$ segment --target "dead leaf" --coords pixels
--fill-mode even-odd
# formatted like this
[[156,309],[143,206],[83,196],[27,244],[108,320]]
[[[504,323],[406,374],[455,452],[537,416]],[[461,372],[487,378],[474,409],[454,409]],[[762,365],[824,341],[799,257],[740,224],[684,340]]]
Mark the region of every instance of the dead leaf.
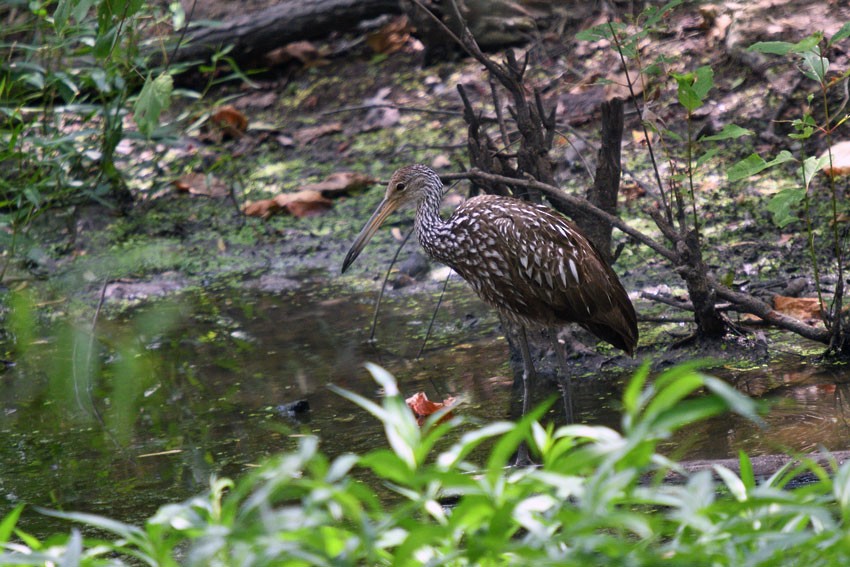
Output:
[[318,215],[332,207],[332,201],[323,197],[319,191],[311,190],[302,190],[295,193],[281,194],[276,196],[274,200],[280,208],[287,211],[297,218]]
[[431,164],[432,169],[440,169],[448,167],[451,163],[451,162],[448,156],[444,154],[437,155],[432,161]]
[[795,235],[789,234],[781,234],[777,242],[777,245],[782,246],[783,246],[787,244],[793,240],[794,236]]
[[270,91],[259,91],[251,92],[241,97],[233,103],[235,107],[241,109],[267,109],[272,107],[278,99],[280,94],[272,90]]
[[363,190],[376,183],[377,180],[363,173],[349,172],[336,172],[327,176],[323,181],[316,183],[306,184],[301,187],[301,191],[308,190],[320,192],[323,197],[332,198],[357,192]]
[[392,101],[386,99],[392,90],[388,86],[378,90],[376,95],[363,101],[365,106],[372,106],[367,113],[362,122],[360,130],[365,132],[392,127],[400,121],[400,111],[392,105]]
[[320,137],[334,133],[341,132],[343,128],[341,122],[335,122],[316,126],[303,128],[294,133],[293,138],[301,144],[306,145],[311,143]]
[[248,119],[242,112],[231,105],[225,105],[216,109],[210,116],[210,121],[225,134],[235,139],[243,136],[248,126]]
[[229,190],[227,186],[224,182],[212,175],[201,173],[190,173],[174,181],[173,184],[176,189],[181,192],[185,192],[194,195],[205,196],[217,198],[225,197],[229,194]]
[[816,297],[788,297],[778,295],[774,297],[774,308],[781,313],[807,322],[816,321],[820,321],[822,312],[819,299]]
[[[822,167],[823,171],[830,176],[837,176],[850,174],[850,141],[843,141],[833,145],[829,151],[832,155],[832,162],[831,165],[828,159]],[[818,159],[822,159],[828,154],[825,151]]]
[[242,208],[243,213],[247,216],[258,217],[265,219],[278,212],[281,210],[281,206],[277,203],[275,199],[265,199],[267,200],[262,200],[245,203]]
[[[444,408],[453,406],[457,399],[453,397],[448,397],[442,402],[436,402],[430,401],[424,392],[418,392],[405,400],[407,405],[413,412],[417,419],[418,424],[422,426],[429,416],[438,411]],[[447,412],[440,421],[452,418],[451,412]]]
[[367,35],[366,40],[367,45],[376,53],[389,55],[398,51],[403,48],[410,38],[411,32],[411,27],[406,16],[402,15],[391,20],[378,30]]
[[[636,79],[640,76],[636,69],[630,69],[628,75],[624,72],[613,73],[608,75],[607,79],[609,83],[605,85],[605,99],[609,101],[615,98],[629,99],[633,93],[635,97],[639,96],[643,91],[643,82]],[[629,87],[629,78],[632,82],[631,91]]]
[[642,186],[635,182],[625,181],[620,184],[620,194],[622,195],[626,202],[631,202],[646,195],[646,191]]
[[291,137],[281,134],[275,137],[276,142],[277,141],[279,145],[285,148],[293,147],[295,146],[295,142]]
[[278,66],[293,62],[297,62],[306,67],[314,67],[328,64],[328,62],[323,56],[323,52],[310,42],[305,40],[294,42],[272,50],[266,53],[263,58],[267,66]]

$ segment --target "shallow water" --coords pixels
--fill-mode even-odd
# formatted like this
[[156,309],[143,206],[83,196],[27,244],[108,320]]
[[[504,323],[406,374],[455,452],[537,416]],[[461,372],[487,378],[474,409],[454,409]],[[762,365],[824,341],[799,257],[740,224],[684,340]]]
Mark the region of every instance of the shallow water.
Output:
[[[362,452],[383,444],[382,430],[372,418],[326,388],[329,382],[376,400],[380,393],[362,365],[367,360],[383,365],[397,377],[405,394],[423,390],[435,399],[444,393],[464,396],[463,414],[481,420],[509,418],[517,409],[506,343],[498,333],[496,320],[462,283],[452,282],[436,320],[437,342],[431,342],[422,359],[415,359],[440,290],[414,296],[402,289],[384,300],[375,348],[366,344],[376,294],[308,282],[289,292],[277,293],[209,291],[150,306],[124,317],[99,319],[95,341],[88,335],[89,322],[47,330],[2,378],[0,489],[6,511],[18,502],[105,515],[127,522],[142,522],[164,503],[179,501],[206,489],[211,474],[237,476],[273,453],[293,447],[296,435],[318,433],[326,453]],[[850,449],[848,394],[850,373],[820,370],[797,363],[793,357],[781,367],[715,371],[747,393],[774,401],[766,430],[731,416],[691,427],[664,446],[675,456],[691,458],[734,457],[741,448],[755,455],[785,450],[810,451],[822,446],[832,450]],[[580,421],[617,427],[617,408],[625,376],[608,373],[603,378],[576,380],[574,395]],[[39,537],[68,526],[28,509],[19,526]],[[280,408],[299,399],[309,400],[310,412],[293,416]]]

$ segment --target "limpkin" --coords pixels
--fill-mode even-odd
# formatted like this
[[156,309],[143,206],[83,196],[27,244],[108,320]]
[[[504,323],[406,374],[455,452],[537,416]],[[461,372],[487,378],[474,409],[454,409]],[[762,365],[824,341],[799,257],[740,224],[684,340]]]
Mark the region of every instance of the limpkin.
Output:
[[[495,309],[506,319],[519,327],[518,333],[524,368],[523,416],[527,410],[529,393],[528,384],[535,374],[527,340],[526,329],[543,327],[551,331],[570,323],[576,323],[599,338],[632,355],[638,339],[635,310],[619,279],[597,250],[569,220],[545,206],[509,197],[486,195],[471,198],[459,206],[447,221],[438,214],[443,195],[443,185],[438,175],[431,169],[421,164],[399,168],[392,176],[383,199],[350,248],[341,268],[345,272],[388,216],[402,205],[412,203],[417,207],[414,225],[421,245],[432,258],[449,266],[471,285],[480,298]],[[572,421],[569,385],[567,381],[567,420]],[[563,352],[555,339],[554,345],[562,366],[565,366]]]

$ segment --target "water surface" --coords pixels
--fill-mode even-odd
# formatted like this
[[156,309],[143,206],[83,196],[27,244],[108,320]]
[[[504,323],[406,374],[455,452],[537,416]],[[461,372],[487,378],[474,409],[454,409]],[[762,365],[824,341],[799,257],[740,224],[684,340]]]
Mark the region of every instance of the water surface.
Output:
[[[206,489],[211,475],[238,476],[271,454],[293,447],[299,434],[319,434],[326,453],[361,452],[383,445],[382,430],[372,418],[326,388],[329,382],[376,400],[381,395],[362,364],[368,360],[383,365],[397,377],[406,395],[422,390],[434,399],[446,394],[464,396],[463,415],[482,421],[508,418],[518,410],[505,340],[499,335],[496,318],[460,283],[451,284],[435,323],[435,338],[420,359],[416,358],[440,291],[438,286],[428,293],[394,292],[384,301],[375,346],[367,344],[376,292],[370,288],[362,292],[309,281],[284,293],[209,291],[158,303],[116,318],[100,317],[93,340],[88,332],[91,322],[49,327],[2,378],[2,412],[0,416],[0,491],[6,511],[20,501],[48,507],[102,514],[127,522],[142,522],[164,503],[179,501]],[[735,456],[740,448],[754,455],[786,450],[850,449],[848,394],[850,373],[807,366],[792,356],[780,366],[739,370],[719,368],[715,372],[749,395],[772,400],[767,429],[761,429],[743,419],[728,416],[689,428],[664,446],[677,457],[712,458]],[[618,427],[618,402],[626,376],[609,371],[592,379],[577,379],[574,395],[580,421]],[[39,536],[69,528],[65,524],[28,510],[19,526]],[[299,399],[309,400],[310,412],[293,416],[280,408]],[[550,416],[559,418],[557,403]]]

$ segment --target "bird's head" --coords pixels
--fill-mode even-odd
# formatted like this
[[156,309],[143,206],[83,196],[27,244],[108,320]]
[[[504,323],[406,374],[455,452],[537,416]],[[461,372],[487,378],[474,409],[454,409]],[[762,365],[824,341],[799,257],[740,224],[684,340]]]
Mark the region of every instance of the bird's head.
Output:
[[434,171],[424,165],[413,165],[399,168],[392,176],[389,182],[383,199],[357,237],[351,247],[343,263],[342,272],[345,272],[358,256],[368,242],[390,214],[403,205],[410,204],[418,205],[430,191],[437,190],[440,195],[442,187],[439,177]]

